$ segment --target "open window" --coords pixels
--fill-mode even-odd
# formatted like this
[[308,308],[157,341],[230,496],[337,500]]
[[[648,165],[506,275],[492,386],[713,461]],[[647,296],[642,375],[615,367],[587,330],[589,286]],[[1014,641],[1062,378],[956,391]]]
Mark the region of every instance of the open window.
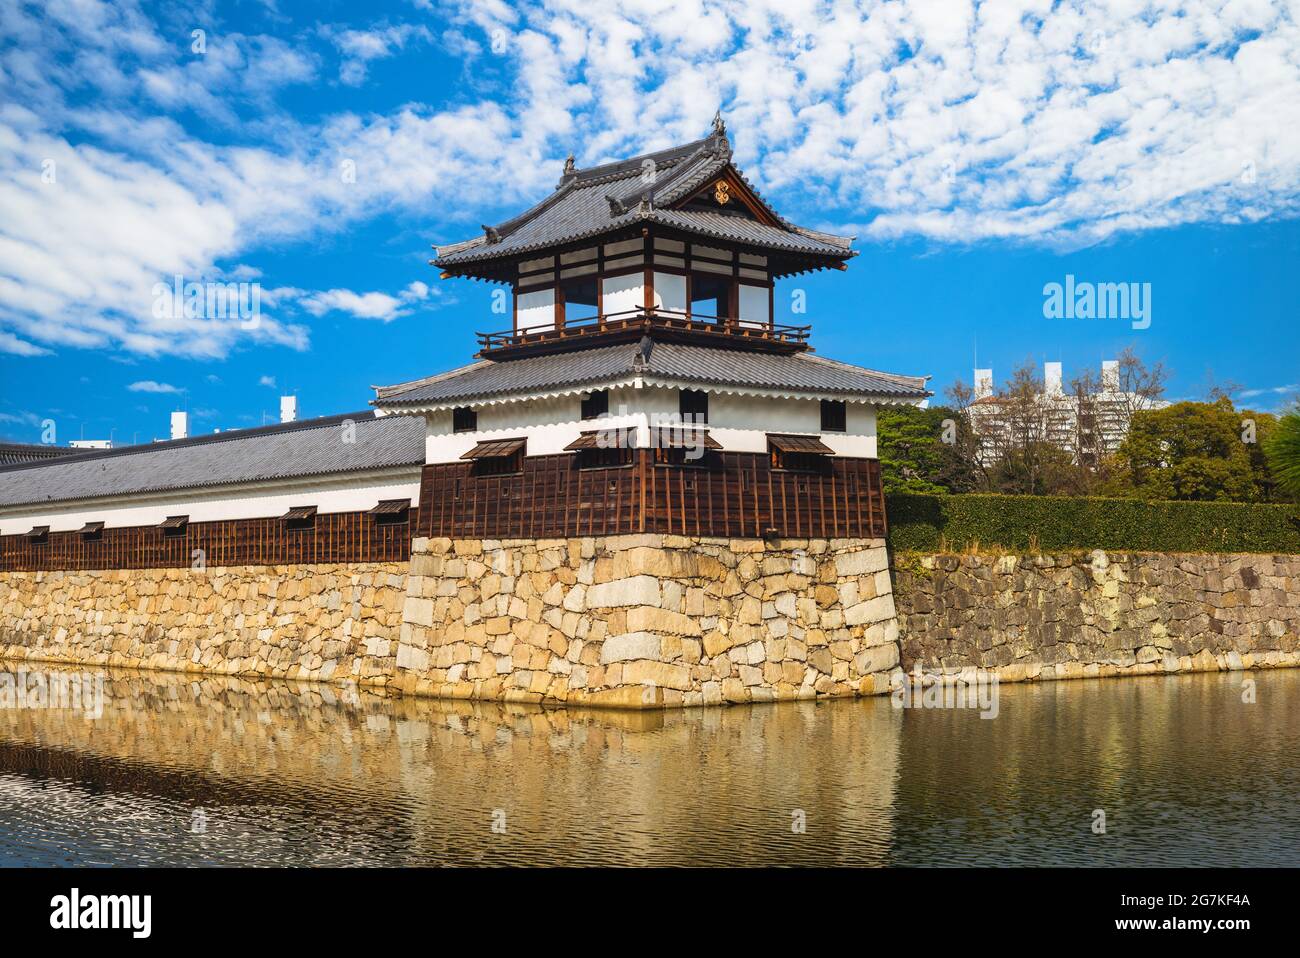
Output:
[[376,526],[393,526],[406,524],[409,520],[410,499],[402,499],[382,500],[368,512],[373,517]]
[[89,521],[79,531],[83,541],[97,541],[103,539],[103,531],[106,524],[102,521]]
[[767,435],[771,464],[774,469],[824,474],[830,471],[831,465],[830,457],[834,455],[833,450],[815,436],[775,434]]
[[302,531],[314,529],[317,515],[317,506],[292,506],[288,512],[281,517],[286,529],[292,531]]
[[595,274],[564,279],[560,284],[559,289],[563,311],[564,325],[587,319],[595,318],[599,312],[599,280]]
[[703,321],[715,320],[720,323],[725,323],[730,318],[731,291],[733,282],[731,277],[704,272],[692,272],[690,276],[690,318]]
[[472,462],[474,475],[502,475],[522,472],[526,442],[526,438],[511,438],[480,442],[460,458]]
[[188,515],[180,515],[176,516],[168,516],[160,525],[163,531],[163,535],[165,539],[185,538],[186,533],[189,521]]

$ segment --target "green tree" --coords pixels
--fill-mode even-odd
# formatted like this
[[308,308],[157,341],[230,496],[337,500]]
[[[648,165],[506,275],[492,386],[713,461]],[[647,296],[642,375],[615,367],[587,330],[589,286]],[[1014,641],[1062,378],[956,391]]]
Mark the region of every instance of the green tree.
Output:
[[1295,409],[1279,418],[1267,435],[1261,438],[1261,443],[1272,477],[1282,493],[1300,501],[1300,402]]
[[1242,437],[1242,415],[1235,410],[1230,399],[1221,397],[1213,403],[1181,402],[1162,409],[1139,411],[1134,416],[1127,436],[1120,448],[1119,457],[1125,466],[1132,494],[1145,499],[1247,501],[1257,498],[1258,492],[1250,445]]
[[881,464],[885,493],[905,492],[932,493],[971,491],[975,484],[968,451],[972,448],[963,418],[954,410],[942,406],[924,409],[913,406],[879,407],[877,415],[878,453]]

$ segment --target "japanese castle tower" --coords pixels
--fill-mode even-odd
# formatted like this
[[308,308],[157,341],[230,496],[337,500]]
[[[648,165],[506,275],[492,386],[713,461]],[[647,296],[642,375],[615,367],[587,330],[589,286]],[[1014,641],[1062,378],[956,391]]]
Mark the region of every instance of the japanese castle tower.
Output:
[[820,269],[842,269],[853,254],[851,239],[801,228],[780,217],[736,168],[721,117],[709,137],[674,148],[580,170],[569,157],[555,192],[534,207],[464,242],[435,247],[443,278],[471,278],[510,286],[513,322],[509,329],[480,333],[479,362],[422,380],[379,388],[374,405],[383,413],[422,413],[427,419],[427,461],[419,506],[426,536],[511,538],[658,533],[712,537],[879,538],[885,534],[885,512],[876,457],[875,410],[880,404],[915,403],[929,395],[922,377],[883,373],[823,358],[811,350],[808,327],[774,322],[774,289],[779,278]]
[[484,280],[509,290],[510,328],[481,333],[474,363],[417,381],[380,387],[369,411],[135,446],[46,456],[16,447],[12,464],[0,464],[0,657],[380,685],[420,694],[466,699],[651,708],[881,693],[899,662],[898,634],[884,539],[887,526],[876,444],[876,409],[885,404],[916,404],[928,396],[925,377],[880,372],[821,357],[811,348],[809,327],[774,322],[774,284],[783,277],[847,265],[851,239],[797,227],[772,208],[737,170],[721,117],[702,141],[585,169],[567,161],[556,190],[534,207],[466,241],[436,248],[442,277]]

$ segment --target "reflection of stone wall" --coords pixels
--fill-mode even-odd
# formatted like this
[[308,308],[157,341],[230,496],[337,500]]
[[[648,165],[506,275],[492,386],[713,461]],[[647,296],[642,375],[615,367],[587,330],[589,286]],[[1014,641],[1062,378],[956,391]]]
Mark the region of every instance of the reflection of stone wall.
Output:
[[[38,814],[122,831],[135,864],[347,865],[530,864],[711,865],[886,864],[891,848],[903,714],[882,697],[833,709],[809,702],[780,707],[619,711],[490,702],[437,701],[327,684],[109,670],[104,680],[104,713],[93,721],[71,710],[0,708],[0,777],[7,792],[27,781]],[[193,808],[206,810],[207,835],[188,836]],[[791,832],[794,811],[807,813],[807,834]],[[492,831],[498,809],[508,820],[507,834]],[[117,809],[130,821],[113,824]]]
[[882,540],[730,540],[649,535],[520,541],[417,539],[414,545],[403,628],[397,652],[397,687],[449,697],[644,707],[797,699],[882,692],[898,657],[887,557]]
[[392,669],[392,639],[398,632],[406,585],[407,563],[210,568],[204,572],[189,569],[0,573],[0,658],[316,680],[376,677]]
[[563,540],[415,540],[412,563],[66,572],[0,573],[0,658],[335,682],[348,680],[448,698],[603,705],[637,708],[817,698],[883,692],[886,674],[898,663],[897,631],[883,540],[731,540],[641,535]]
[[904,668],[938,671],[976,667],[995,670],[1008,681],[1300,665],[1300,556],[1111,554],[1098,551],[1088,555],[1016,556],[900,556],[897,560],[896,589]]

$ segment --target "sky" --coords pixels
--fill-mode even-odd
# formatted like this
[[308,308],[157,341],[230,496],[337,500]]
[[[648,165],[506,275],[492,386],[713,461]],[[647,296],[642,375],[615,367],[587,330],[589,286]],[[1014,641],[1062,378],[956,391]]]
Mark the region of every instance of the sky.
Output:
[[[1237,384],[1240,405],[1278,411],[1300,395],[1300,2],[801,2],[797,0],[665,0],[460,3],[433,0],[189,3],[7,0],[0,4],[0,437],[24,442],[111,438],[119,444],[166,437],[171,410],[188,409],[192,434],[276,421],[280,394],[297,394],[302,417],[366,409],[372,386],[414,379],[469,362],[476,331],[502,327],[487,284],[437,278],[430,245],[466,239],[547,196],[571,151],[581,167],[702,137],[721,108],[740,167],[781,214],[803,226],[858,236],[850,268],[785,279],[776,288],[776,320],[811,324],[818,353],[882,370],[931,376],[936,391],[987,366],[1000,381],[1022,362],[1062,361],[1067,379],[1128,347],[1172,370],[1167,397],[1202,399],[1212,385]],[[1075,283],[1135,283],[1145,317],[1048,317],[1047,287]],[[163,294],[180,282],[244,282],[260,296],[257,319],[185,317]]]

